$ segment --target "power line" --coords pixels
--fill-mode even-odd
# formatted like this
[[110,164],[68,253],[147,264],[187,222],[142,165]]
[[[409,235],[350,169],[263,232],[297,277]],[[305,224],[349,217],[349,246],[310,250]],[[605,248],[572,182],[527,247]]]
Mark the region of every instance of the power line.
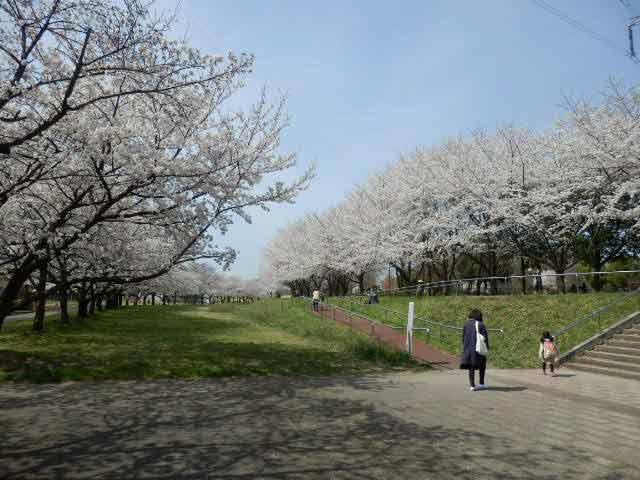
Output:
[[636,16],[639,12],[631,1],[632,0],[619,0],[620,4],[631,12],[632,15]]
[[562,20],[566,23],[581,31],[611,49],[622,54],[626,57],[630,57],[626,50],[618,46],[616,43],[583,24],[577,20],[549,4],[544,0],[532,0],[534,4]]

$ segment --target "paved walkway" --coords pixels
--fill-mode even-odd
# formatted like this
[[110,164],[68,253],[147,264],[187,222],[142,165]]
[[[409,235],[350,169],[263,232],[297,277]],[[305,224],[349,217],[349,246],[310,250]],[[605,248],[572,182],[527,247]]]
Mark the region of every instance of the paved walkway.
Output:
[[637,450],[640,439],[640,382],[563,371],[559,378],[543,377],[538,371],[488,371],[490,391],[468,392],[464,371],[435,371],[419,374],[404,373],[360,378],[298,379],[273,377],[187,381],[72,383],[53,385],[0,385],[0,479],[130,479],[134,478],[243,479],[449,479],[462,480],[497,479],[578,479],[607,480],[640,478]]
[[[5,324],[13,321],[26,320],[34,320],[35,312],[27,312],[25,313],[21,313],[7,316],[4,320]],[[55,315],[59,315],[59,309],[53,309],[45,311],[45,317]],[[69,314],[72,315],[77,313],[77,309],[72,307],[73,308],[69,308]]]
[[[402,350],[406,350],[406,331],[403,329],[394,329],[390,327],[369,321],[356,315],[349,315],[347,312],[337,309],[328,308],[320,310],[319,314],[323,316],[344,324],[375,337],[381,342],[391,345]],[[433,366],[440,369],[459,369],[460,359],[454,356],[420,340],[414,339],[414,356],[419,359],[429,363]]]

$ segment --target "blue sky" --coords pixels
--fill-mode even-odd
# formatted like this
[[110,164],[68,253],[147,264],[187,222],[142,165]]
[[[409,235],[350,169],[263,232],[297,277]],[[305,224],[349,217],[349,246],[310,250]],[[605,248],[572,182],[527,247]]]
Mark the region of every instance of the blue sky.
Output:
[[[248,277],[258,274],[262,250],[280,227],[312,210],[321,211],[339,202],[351,188],[396,159],[399,154],[480,128],[490,129],[509,124],[544,130],[562,113],[563,95],[592,98],[604,89],[610,76],[632,83],[640,77],[640,67],[622,54],[628,47],[626,27],[632,14],[640,15],[640,0],[545,0],[550,4],[613,42],[617,50],[574,28],[543,9],[532,0],[323,1],[183,0],[176,34],[186,35],[195,46],[210,53],[248,52],[256,55],[256,69],[233,104],[250,106],[265,85],[275,97],[285,91],[289,97],[287,108],[293,123],[283,136],[282,150],[298,153],[300,173],[312,162],[317,161],[317,176],[310,189],[302,194],[295,205],[275,206],[270,213],[255,210],[251,226],[239,220],[219,243],[235,247],[241,252],[232,272]],[[173,8],[175,0],[159,0],[159,8]],[[640,26],[637,48],[640,53]]]

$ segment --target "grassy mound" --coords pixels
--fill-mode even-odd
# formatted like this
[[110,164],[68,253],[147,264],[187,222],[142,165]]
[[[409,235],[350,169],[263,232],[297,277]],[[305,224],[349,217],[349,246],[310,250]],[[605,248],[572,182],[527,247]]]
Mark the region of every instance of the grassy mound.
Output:
[[0,335],[0,379],[42,381],[172,378],[195,378],[240,375],[327,375],[400,368],[417,368],[417,364],[404,353],[382,347],[366,337],[304,311],[302,307],[289,302],[272,300],[249,305],[177,306],[148,306],[130,307],[98,313],[95,317],[82,321],[74,320],[71,325],[60,325],[54,317],[47,317],[47,330],[42,334],[32,333],[30,321],[12,322],[5,325]]
[[[586,294],[489,296],[439,296],[418,298],[403,296],[380,296],[380,306],[400,313],[396,315],[385,311],[373,305],[355,305],[346,301],[334,300],[338,304],[392,325],[406,325],[408,302],[415,301],[415,316],[450,325],[461,326],[465,323],[468,312],[473,308],[478,308],[483,312],[486,326],[504,330],[504,335],[490,333],[491,352],[490,363],[496,367],[504,368],[537,366],[538,339],[543,330],[556,331],[576,320],[622,297],[623,293],[590,293]],[[640,310],[640,294],[631,297],[622,303],[597,316],[559,338],[560,349],[565,351],[633,312]],[[433,326],[429,335],[420,333],[415,336],[452,353],[459,354],[462,348],[460,331]],[[430,326],[417,321],[416,326]]]

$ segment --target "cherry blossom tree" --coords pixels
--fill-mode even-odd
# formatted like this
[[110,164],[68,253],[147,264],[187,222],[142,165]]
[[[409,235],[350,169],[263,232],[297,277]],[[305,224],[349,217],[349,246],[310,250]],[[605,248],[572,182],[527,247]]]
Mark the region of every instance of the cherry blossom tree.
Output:
[[[579,262],[585,262],[597,272],[607,263],[626,256],[637,256],[639,251],[638,223],[640,199],[637,145],[640,122],[640,95],[636,88],[627,88],[613,81],[603,98],[593,102],[568,102],[568,113],[549,131],[538,134],[513,127],[502,128],[493,133],[478,131],[402,157],[383,172],[371,176],[365,184],[354,188],[338,206],[309,216],[281,230],[264,254],[272,276],[286,283],[299,293],[308,290],[313,281],[329,269],[340,272],[355,284],[365,271],[374,271],[388,264],[394,266],[400,285],[412,283],[419,276],[447,281],[457,276],[460,269],[475,277],[511,275],[518,263],[523,274],[527,264],[562,274]],[[557,287],[565,291],[564,279],[560,275]],[[498,291],[495,280],[491,285],[493,293]],[[593,287],[599,288],[597,275]]]
[[[149,12],[133,1],[105,18],[81,11],[85,2],[60,1],[45,2],[10,2],[3,12],[3,38],[25,37],[24,42],[38,43],[47,35],[62,39],[63,47],[48,41],[30,49],[14,40],[1,49],[0,70],[9,72],[20,49],[30,70],[31,87],[24,87],[10,75],[1,79],[1,90],[6,96],[4,122],[10,125],[1,140],[12,149],[10,155],[2,156],[0,183],[0,268],[9,281],[0,295],[0,324],[11,308],[21,286],[35,272],[46,281],[48,267],[60,261],[68,262],[72,252],[86,252],[72,270],[83,273],[70,283],[128,284],[148,280],[168,272],[173,266],[200,258],[212,258],[225,267],[236,255],[231,250],[206,247],[238,217],[249,221],[248,207],[267,208],[271,202],[291,202],[310,180],[312,171],[286,185],[276,175],[295,164],[294,154],[278,154],[281,131],[288,125],[283,101],[272,105],[264,94],[249,112],[226,112],[223,102],[241,86],[243,76],[251,70],[251,56],[208,56],[164,36],[169,24],[151,18]],[[151,232],[142,241],[125,244],[130,253],[116,262],[113,249],[95,250],[111,240],[139,235],[144,226]],[[66,61],[74,61],[75,68],[53,66],[55,53],[43,54],[46,45],[59,50]],[[149,257],[155,243],[164,247],[162,255],[142,265],[135,259]],[[98,10],[112,8],[112,1],[90,2]],[[23,115],[29,108],[41,111],[36,119]],[[80,43],[84,49],[74,57],[68,50]],[[69,29],[66,38],[58,29]]]

